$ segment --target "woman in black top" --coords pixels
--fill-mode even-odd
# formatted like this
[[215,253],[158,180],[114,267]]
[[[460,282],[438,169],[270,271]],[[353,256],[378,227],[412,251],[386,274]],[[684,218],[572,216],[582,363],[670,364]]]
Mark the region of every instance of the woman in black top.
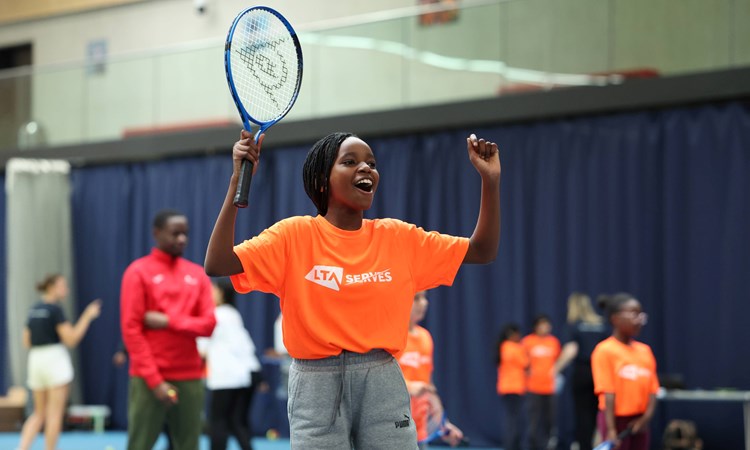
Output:
[[591,450],[594,432],[596,427],[596,417],[598,409],[598,400],[595,394],[590,360],[592,351],[599,342],[608,337],[607,330],[603,318],[594,311],[589,296],[583,293],[573,292],[568,299],[568,313],[567,317],[568,327],[566,341],[562,348],[561,354],[555,365],[555,370],[557,374],[573,361],[572,382],[571,381],[575,412],[575,437],[580,450]]
[[67,321],[59,304],[68,294],[67,282],[62,275],[54,274],[47,277],[36,286],[41,293],[41,301],[31,308],[23,335],[24,346],[29,349],[28,372],[28,385],[33,393],[34,412],[27,418],[22,430],[19,450],[28,450],[43,425],[45,430],[45,450],[55,450],[62,427],[62,423],[69,390],[69,385],[73,378],[73,369],[69,354],[65,347],[72,348],[78,344],[85,334],[91,322],[99,316],[101,305],[98,299],[90,303],[83,312],[78,322],[74,325]]

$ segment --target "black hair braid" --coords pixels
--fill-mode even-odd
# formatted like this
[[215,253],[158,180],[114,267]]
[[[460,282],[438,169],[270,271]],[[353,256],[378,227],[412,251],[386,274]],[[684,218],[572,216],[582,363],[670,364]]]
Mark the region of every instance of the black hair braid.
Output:
[[316,142],[309,151],[303,166],[303,183],[306,193],[316,207],[319,214],[323,216],[327,215],[328,205],[328,178],[337,156],[340,145],[349,137],[356,137],[354,134],[346,132],[336,132],[328,135]]

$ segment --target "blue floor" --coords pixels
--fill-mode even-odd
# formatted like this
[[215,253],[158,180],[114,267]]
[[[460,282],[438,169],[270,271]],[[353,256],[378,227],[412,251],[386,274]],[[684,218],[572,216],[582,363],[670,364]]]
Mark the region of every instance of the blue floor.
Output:
[[[91,432],[64,432],[58,444],[58,450],[126,450],[126,433],[114,431],[99,434]],[[272,440],[259,439],[253,439],[254,450],[289,450],[289,441],[284,439]],[[0,433],[0,450],[14,450],[18,444],[19,433]],[[31,450],[43,450],[43,438],[40,434],[34,443]],[[153,450],[166,450],[166,440],[162,436]],[[209,450],[209,441],[204,435],[201,441],[201,450]],[[239,450],[238,444],[231,439],[227,450]],[[463,446],[461,450],[472,450]],[[486,448],[482,450],[499,450]],[[438,448],[450,448],[448,447],[434,447]]]
[[[64,432],[58,444],[58,450],[126,450],[127,433],[114,431],[99,434],[90,432]],[[254,450],[289,450],[289,441],[282,439],[271,441],[264,439],[253,439]],[[0,450],[12,450],[17,447],[19,440],[19,433],[0,433]],[[43,450],[43,436],[39,435],[34,443],[31,450]],[[166,441],[162,436],[153,450],[167,450]],[[209,450],[209,443],[207,437],[203,436],[201,442],[201,450]],[[241,450],[235,441],[230,440],[227,450]]]

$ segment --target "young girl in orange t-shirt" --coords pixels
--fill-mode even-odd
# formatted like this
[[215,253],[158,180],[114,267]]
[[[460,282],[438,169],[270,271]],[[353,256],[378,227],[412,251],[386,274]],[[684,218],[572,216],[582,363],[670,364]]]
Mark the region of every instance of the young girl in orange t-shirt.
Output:
[[509,450],[520,450],[522,446],[522,436],[521,423],[523,398],[526,392],[526,373],[529,362],[526,350],[520,342],[521,338],[520,327],[512,322],[504,327],[499,337],[497,354],[498,360],[498,368],[497,391],[503,400],[505,421],[504,436],[504,449]]
[[594,350],[591,357],[595,391],[599,397],[598,427],[603,440],[618,440],[617,435],[629,427],[631,435],[619,442],[618,450],[648,450],[650,442],[650,435],[648,426],[654,412],[659,385],[656,370],[656,362],[650,347],[634,339],[639,333],[648,318],[642,311],[641,304],[632,295],[620,293],[612,296],[601,296],[599,302],[613,326],[612,336],[598,344]]
[[263,134],[256,145],[251,134],[244,130],[233,148],[233,171],[229,188],[210,239],[205,260],[206,273],[215,276],[230,276],[236,290],[243,292],[255,290],[276,294],[280,299],[284,343],[293,359],[289,374],[289,415],[291,448],[383,448],[416,449],[417,441],[409,404],[409,396],[394,355],[404,348],[414,292],[452,283],[460,264],[492,262],[498,251],[500,223],[500,160],[496,144],[470,135],[466,141],[469,160],[481,176],[481,195],[478,221],[470,239],[430,232],[396,219],[364,220],[364,211],[370,208],[380,180],[374,153],[367,143],[350,133],[333,133],[318,141],[308,153],[302,170],[304,189],[318,210],[318,217],[300,216],[281,220],[253,238],[234,246],[234,225],[238,209],[232,204],[243,159],[251,161],[257,171]]
[[533,322],[533,332],[525,337],[521,341],[529,356],[529,368],[526,380],[529,427],[529,447],[534,450],[547,448],[555,428],[555,377],[554,368],[561,351],[560,341],[552,333],[552,325],[548,316],[540,313]]

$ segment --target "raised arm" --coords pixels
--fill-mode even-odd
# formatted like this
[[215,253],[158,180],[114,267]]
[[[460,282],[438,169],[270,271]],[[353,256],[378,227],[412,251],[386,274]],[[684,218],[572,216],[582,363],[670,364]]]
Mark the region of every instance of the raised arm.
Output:
[[497,254],[500,236],[500,221],[501,217],[500,200],[500,190],[501,168],[498,147],[494,142],[489,142],[478,138],[473,133],[467,140],[467,149],[470,160],[481,176],[481,192],[480,209],[475,229],[470,239],[469,247],[463,261],[466,264],[484,264],[492,262]]
[[233,145],[233,172],[229,184],[228,191],[217,219],[208,244],[204,265],[204,269],[209,276],[228,276],[242,272],[242,264],[233,251],[234,243],[234,228],[238,208],[233,205],[233,199],[237,188],[242,159],[247,159],[253,162],[253,174],[257,171],[262,143],[265,135],[260,136],[257,146],[250,132],[242,130],[240,140]]
[[88,305],[75,325],[71,325],[71,323],[66,321],[57,325],[56,330],[63,344],[69,348],[75,348],[85,335],[92,321],[96,319],[100,315],[101,307],[101,300],[96,299]]

